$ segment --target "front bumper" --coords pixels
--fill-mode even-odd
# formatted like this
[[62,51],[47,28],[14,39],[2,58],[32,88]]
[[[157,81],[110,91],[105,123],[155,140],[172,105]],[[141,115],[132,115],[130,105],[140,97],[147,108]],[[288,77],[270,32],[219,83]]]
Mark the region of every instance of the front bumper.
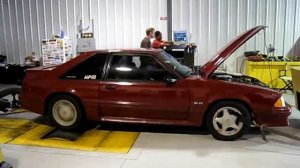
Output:
[[288,118],[291,113],[291,108],[288,106],[285,107],[277,108],[274,107],[271,112],[272,113],[267,113],[259,114],[254,117],[255,122],[259,125],[262,125],[270,127],[283,126],[288,126],[289,124]]

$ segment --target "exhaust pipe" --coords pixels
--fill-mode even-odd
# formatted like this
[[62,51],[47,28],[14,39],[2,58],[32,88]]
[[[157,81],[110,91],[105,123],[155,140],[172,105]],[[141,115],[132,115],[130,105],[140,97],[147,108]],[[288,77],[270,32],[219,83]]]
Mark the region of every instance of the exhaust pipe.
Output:
[[6,109],[11,108],[11,103],[9,101],[2,99],[0,99],[0,111],[7,112],[8,110]]

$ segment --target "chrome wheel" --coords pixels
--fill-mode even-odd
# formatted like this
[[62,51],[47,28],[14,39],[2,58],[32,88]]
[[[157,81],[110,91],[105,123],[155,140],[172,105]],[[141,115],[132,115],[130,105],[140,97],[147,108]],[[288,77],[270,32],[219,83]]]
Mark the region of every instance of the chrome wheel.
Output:
[[231,107],[223,107],[216,111],[216,112],[213,117],[213,126],[216,131],[220,134],[224,136],[231,136],[236,134],[240,132],[242,128],[244,123],[240,119],[242,115],[242,114],[237,108]]
[[76,121],[77,117],[77,111],[75,107],[70,101],[66,100],[58,100],[53,106],[52,111],[53,117],[56,122],[62,126],[69,126],[73,125]]

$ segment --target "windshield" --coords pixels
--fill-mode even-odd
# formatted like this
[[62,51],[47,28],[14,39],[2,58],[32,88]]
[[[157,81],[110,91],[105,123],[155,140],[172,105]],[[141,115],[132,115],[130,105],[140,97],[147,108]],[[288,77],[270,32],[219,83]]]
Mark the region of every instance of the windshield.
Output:
[[186,77],[192,74],[192,69],[184,65],[179,63],[173,56],[165,52],[161,52],[157,55],[165,61],[163,62],[165,62],[172,66],[172,68],[176,70],[177,72]]

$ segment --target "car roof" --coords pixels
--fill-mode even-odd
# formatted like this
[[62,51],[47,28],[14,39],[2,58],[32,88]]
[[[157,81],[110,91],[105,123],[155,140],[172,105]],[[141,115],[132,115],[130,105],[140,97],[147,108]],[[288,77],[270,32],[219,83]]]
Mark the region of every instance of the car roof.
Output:
[[156,54],[163,51],[162,49],[155,49],[149,48],[151,49],[139,48],[134,48],[132,49],[111,49],[99,50],[95,50],[95,52],[108,53],[123,53],[121,52],[128,53],[145,53],[157,55]]

